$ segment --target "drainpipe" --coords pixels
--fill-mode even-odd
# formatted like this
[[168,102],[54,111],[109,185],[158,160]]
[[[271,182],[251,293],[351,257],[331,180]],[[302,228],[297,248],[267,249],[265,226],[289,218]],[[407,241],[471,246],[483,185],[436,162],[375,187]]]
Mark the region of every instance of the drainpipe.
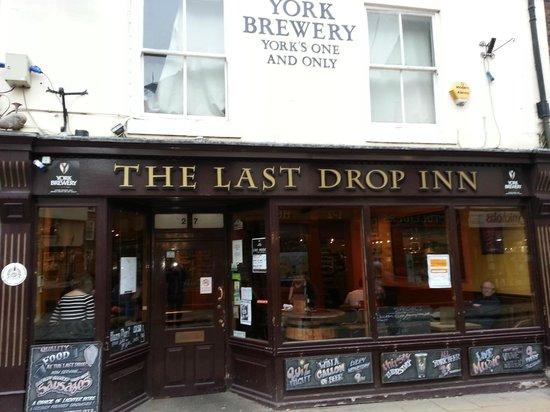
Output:
[[544,140],[542,146],[548,148],[550,145],[550,107],[547,99],[541,61],[539,41],[537,29],[537,23],[535,5],[535,0],[528,0],[528,7],[530,22],[533,52],[539,92],[540,100],[537,104],[537,111],[538,117],[542,120]]

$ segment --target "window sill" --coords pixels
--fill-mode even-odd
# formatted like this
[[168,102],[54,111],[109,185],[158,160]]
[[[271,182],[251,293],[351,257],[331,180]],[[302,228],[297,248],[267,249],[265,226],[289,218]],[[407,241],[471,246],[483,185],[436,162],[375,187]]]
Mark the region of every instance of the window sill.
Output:
[[225,117],[221,118],[214,117],[188,116],[145,114],[140,117],[131,117],[127,124],[127,133],[133,135],[169,136],[192,137],[203,137],[226,138],[240,139],[241,137],[234,122]]
[[437,124],[418,124],[396,123],[383,123],[371,122],[367,129],[368,137],[364,140],[369,143],[376,143],[380,144],[384,143],[409,145],[420,144],[434,144],[457,145],[457,140],[456,136],[450,136],[443,133],[441,127]]

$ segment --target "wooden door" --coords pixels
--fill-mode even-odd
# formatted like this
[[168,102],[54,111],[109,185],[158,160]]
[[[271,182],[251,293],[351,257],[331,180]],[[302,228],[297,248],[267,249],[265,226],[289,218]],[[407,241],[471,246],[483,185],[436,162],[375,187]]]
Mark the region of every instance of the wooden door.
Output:
[[224,243],[220,241],[192,241],[162,240],[155,243],[155,266],[152,283],[155,290],[152,301],[153,396],[179,396],[220,391],[225,389],[225,329],[224,276],[225,268]]

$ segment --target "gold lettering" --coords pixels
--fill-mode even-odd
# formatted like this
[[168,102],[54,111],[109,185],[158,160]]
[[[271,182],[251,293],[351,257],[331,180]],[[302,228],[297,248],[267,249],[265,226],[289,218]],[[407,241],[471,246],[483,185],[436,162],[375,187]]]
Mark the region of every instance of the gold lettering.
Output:
[[173,166],[161,166],[164,170],[164,174],[157,174],[159,175],[154,174],[155,170],[158,166],[146,166],[148,173],[148,183],[146,188],[156,188],[155,179],[164,179],[164,183],[162,187],[167,188],[173,187],[171,180]]
[[391,185],[390,190],[400,190],[401,188],[399,184],[405,178],[405,174],[403,171],[399,170],[390,170],[391,178]]
[[192,167],[187,166],[185,167],[181,166],[180,168],[181,172],[181,183],[180,188],[183,188],[196,189],[197,185],[198,184],[194,181],[195,177],[196,166],[190,166]]
[[223,182],[223,172],[225,169],[225,167],[213,167],[216,171],[216,184],[215,188],[218,189],[227,189],[227,191],[230,191],[231,185],[231,180],[230,180],[225,184],[221,183]]
[[421,185],[419,189],[419,190],[424,191],[428,191],[429,189],[428,185],[427,178],[428,171],[424,170],[420,170],[419,172],[421,181]]
[[287,175],[287,185],[285,185],[285,189],[295,189],[296,187],[295,183],[294,182],[294,173],[296,172],[299,177],[301,174],[301,167],[291,168],[284,167],[280,167],[279,170],[279,174],[286,173]]
[[[469,187],[474,191],[477,191],[477,171],[467,172],[460,171],[458,172],[459,178],[459,186],[458,190],[460,191],[464,191],[467,189],[463,186],[465,181]],[[467,176],[469,172],[470,176]]]
[[351,190],[355,189],[354,184],[355,184],[361,188],[361,189],[365,190],[365,187],[359,179],[361,176],[361,172],[358,170],[350,169],[352,170],[346,170],[347,176],[347,184],[346,189],[351,189]]
[[452,171],[445,171],[445,172],[447,176],[445,176],[442,172],[438,171],[433,171],[434,179],[434,190],[441,190],[441,186],[440,188],[439,183],[440,182],[450,191],[452,191]]
[[140,165],[118,165],[115,163],[113,172],[116,174],[121,170],[123,171],[123,184],[118,186],[120,187],[118,188],[133,188],[133,186],[131,182],[131,172],[135,172],[139,174],[140,170]]
[[248,183],[248,187],[252,189],[256,189],[258,188],[255,183],[251,173],[251,169],[249,168],[241,168],[242,172],[237,184],[236,183],[235,188],[240,188],[244,187],[242,185],[243,181],[247,181]]
[[[274,175],[275,173],[275,168],[273,167],[269,167],[271,168],[267,168],[263,169],[262,174],[265,180],[262,184],[262,191],[265,191],[274,189],[276,182]],[[272,184],[268,185],[266,184],[266,180]]]
[[[389,179],[388,174],[381,170],[372,170],[367,173],[365,180],[368,187],[373,190],[381,190],[386,186],[387,186]],[[375,185],[372,181],[372,175],[376,173],[381,176],[382,180],[382,184],[379,186],[375,186]]]
[[[340,184],[342,177],[340,172],[334,169],[318,169],[320,173],[320,184],[319,189],[332,189],[336,187]],[[334,177],[334,183],[330,185],[327,184],[327,173],[331,173]]]

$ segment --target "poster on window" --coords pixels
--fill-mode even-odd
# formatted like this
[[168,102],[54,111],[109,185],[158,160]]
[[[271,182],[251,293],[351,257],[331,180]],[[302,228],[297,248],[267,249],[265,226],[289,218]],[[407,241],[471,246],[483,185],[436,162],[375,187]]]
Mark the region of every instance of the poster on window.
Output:
[[266,242],[266,237],[260,238],[252,238],[252,273],[267,273],[267,265]]
[[28,370],[26,408],[26,412],[45,411],[99,411],[100,396],[101,342],[84,342],[82,343],[71,343],[31,346],[30,362]]
[[247,301],[241,300],[240,307],[240,323],[244,325],[252,325],[252,308],[251,301]]
[[448,254],[428,254],[427,257],[428,278],[429,288],[451,288],[451,281],[450,258]]
[[137,257],[120,257],[120,275],[119,294],[122,295],[131,293],[135,293],[137,290]]
[[232,243],[232,264],[231,266],[233,270],[237,270],[237,269],[240,263],[241,265],[243,261],[243,245],[242,247],[243,242],[242,239],[238,239],[240,240],[233,240]]

